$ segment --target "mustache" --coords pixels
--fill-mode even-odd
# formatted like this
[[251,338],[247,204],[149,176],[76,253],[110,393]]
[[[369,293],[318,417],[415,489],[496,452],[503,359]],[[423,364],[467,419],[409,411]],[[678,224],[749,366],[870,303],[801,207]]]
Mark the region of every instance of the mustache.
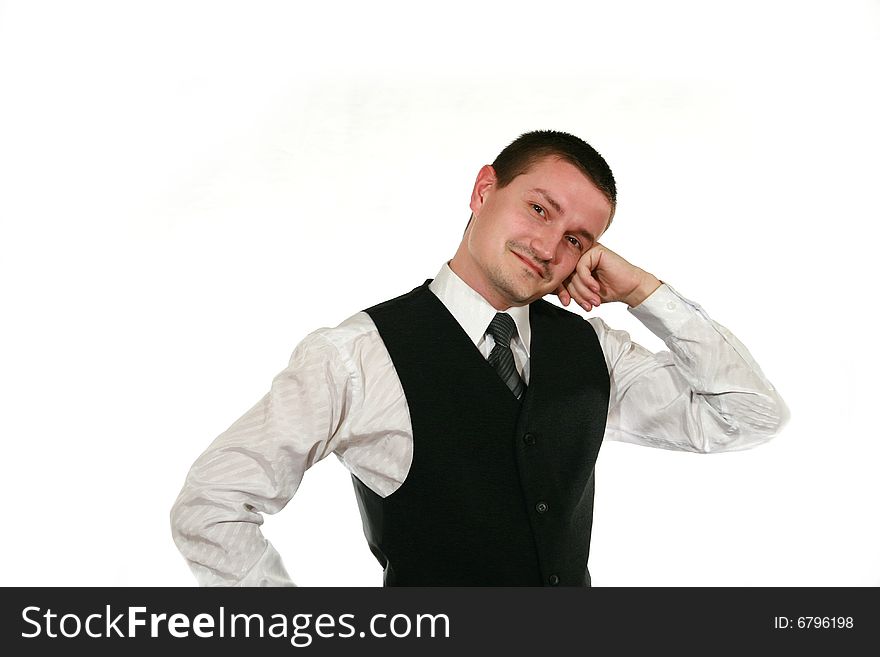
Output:
[[507,245],[510,250],[528,259],[541,270],[543,278],[548,279],[550,278],[550,274],[547,262],[539,257],[528,245],[513,241],[509,241]]

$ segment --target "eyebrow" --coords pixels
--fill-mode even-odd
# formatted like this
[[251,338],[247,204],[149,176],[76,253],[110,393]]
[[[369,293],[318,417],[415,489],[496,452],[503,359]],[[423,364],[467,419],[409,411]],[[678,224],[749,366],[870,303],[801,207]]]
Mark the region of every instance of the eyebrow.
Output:
[[564,211],[557,201],[553,199],[547,191],[541,188],[533,188],[531,191],[541,195],[548,204],[551,205],[556,212],[561,215],[564,215]]
[[[540,188],[533,188],[531,191],[536,193],[543,197],[543,199],[561,216],[565,215],[564,211],[558,202],[552,198],[547,190]],[[586,238],[592,243],[595,243],[595,238],[589,231],[582,229],[577,229],[571,232]]]

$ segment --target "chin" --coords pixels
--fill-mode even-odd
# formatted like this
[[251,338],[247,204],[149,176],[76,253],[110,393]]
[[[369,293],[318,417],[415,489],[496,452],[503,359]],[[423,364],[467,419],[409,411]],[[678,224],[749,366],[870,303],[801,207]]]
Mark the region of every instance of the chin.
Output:
[[516,303],[511,304],[519,306],[527,305],[544,297],[549,292],[532,291],[528,292],[523,292],[516,296]]
[[505,271],[500,269],[491,272],[489,279],[492,286],[511,306],[524,306],[542,297],[547,293],[535,288],[534,284],[520,278],[521,274],[517,272]]

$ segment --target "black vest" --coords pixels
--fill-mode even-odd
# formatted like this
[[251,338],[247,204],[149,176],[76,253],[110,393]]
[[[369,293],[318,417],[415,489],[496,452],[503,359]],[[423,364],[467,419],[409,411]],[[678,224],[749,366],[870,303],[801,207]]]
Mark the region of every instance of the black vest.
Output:
[[352,476],[368,545],[383,567],[385,586],[590,586],[588,562],[594,493],[594,466],[604,433],[609,397],[609,374],[594,328],[581,317],[541,300],[531,304],[530,383],[519,402],[439,299],[428,289],[428,281],[410,293],[368,309],[397,371],[409,408],[413,433],[413,463],[402,485],[384,499]]

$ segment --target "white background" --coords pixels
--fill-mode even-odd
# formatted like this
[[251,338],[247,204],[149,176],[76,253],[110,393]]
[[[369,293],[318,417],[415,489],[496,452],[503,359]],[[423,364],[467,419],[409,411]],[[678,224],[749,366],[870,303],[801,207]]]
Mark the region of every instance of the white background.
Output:
[[[476,172],[520,132],[549,127],[584,137],[606,156],[619,182],[619,211],[602,243],[673,285],[742,339],[791,407],[792,421],[775,441],[749,452],[703,456],[605,442],[599,457],[591,566],[595,585],[879,585],[880,553],[875,309],[878,203],[880,2],[489,2],[469,3],[39,2],[0,3],[0,220],[2,427],[2,585],[192,585],[194,581],[170,537],[168,512],[197,454],[261,397],[305,334],[422,283],[454,252],[469,213],[467,203]],[[381,585],[381,571],[364,542],[349,474],[332,456],[309,471],[295,500],[263,527],[300,585]],[[596,312],[654,351],[664,346],[617,303]]]

